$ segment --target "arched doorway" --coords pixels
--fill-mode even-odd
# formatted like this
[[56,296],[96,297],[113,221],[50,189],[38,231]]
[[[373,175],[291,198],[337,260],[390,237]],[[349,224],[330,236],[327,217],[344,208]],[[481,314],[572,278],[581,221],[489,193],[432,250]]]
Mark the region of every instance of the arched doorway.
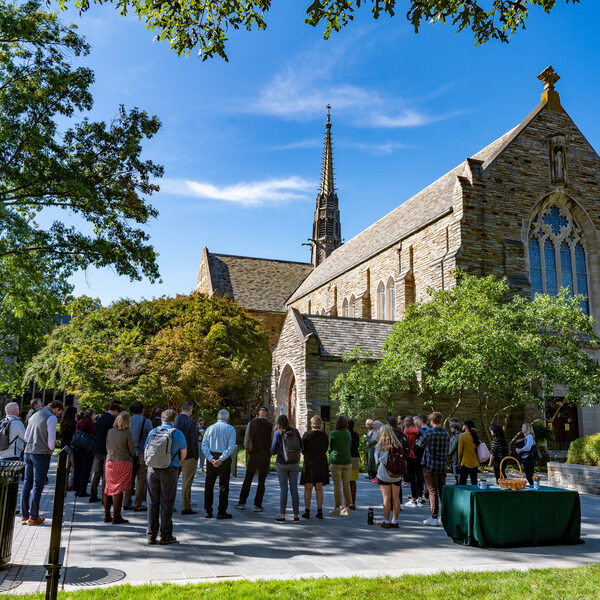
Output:
[[278,388],[277,399],[277,403],[280,414],[287,414],[291,426],[297,427],[297,391],[295,374],[291,366],[288,363],[284,368],[281,375]]

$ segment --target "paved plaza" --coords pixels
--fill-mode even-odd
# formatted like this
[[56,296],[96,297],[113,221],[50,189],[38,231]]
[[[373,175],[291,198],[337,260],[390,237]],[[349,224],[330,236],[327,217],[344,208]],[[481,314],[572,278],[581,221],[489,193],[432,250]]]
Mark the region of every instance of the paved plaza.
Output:
[[[275,476],[268,476],[263,514],[251,511],[254,488],[249,499],[250,510],[239,511],[232,508],[239,494],[243,473],[242,468],[231,485],[230,507],[235,519],[222,521],[202,517],[204,475],[196,477],[192,500],[197,504],[198,514],[189,516],[174,515],[175,532],[181,543],[169,546],[147,546],[145,537],[146,513],[125,512],[130,524],[115,526],[103,523],[102,506],[75,498],[71,492],[67,497],[62,543],[68,549],[60,589],[72,590],[83,587],[128,583],[188,583],[240,578],[271,578],[286,579],[321,576],[371,576],[463,570],[495,570],[552,567],[569,567],[600,562],[600,497],[582,494],[582,536],[586,543],[574,546],[560,546],[517,549],[481,549],[455,545],[442,529],[422,526],[422,520],[428,516],[428,508],[403,508],[399,530],[387,530],[367,525],[368,505],[375,506],[376,518],[381,518],[381,500],[379,488],[361,478],[358,490],[358,509],[348,517],[330,517],[280,524],[273,521],[278,514],[279,485]],[[12,567],[0,571],[0,594],[22,594],[45,589],[43,562],[48,548],[50,525],[35,527],[21,526],[19,521],[16,525]],[[51,515],[53,471],[43,497],[42,513]],[[325,512],[332,508],[332,484],[326,487]]]

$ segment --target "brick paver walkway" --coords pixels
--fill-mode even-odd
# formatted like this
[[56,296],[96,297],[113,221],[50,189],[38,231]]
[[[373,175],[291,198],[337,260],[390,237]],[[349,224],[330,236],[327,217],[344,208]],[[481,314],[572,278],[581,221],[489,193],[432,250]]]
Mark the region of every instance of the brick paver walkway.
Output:
[[[117,526],[102,523],[103,512],[100,505],[76,500],[71,492],[67,497],[62,543],[67,547],[66,566],[60,583],[63,589],[124,583],[196,582],[230,578],[291,578],[317,576],[392,575],[460,570],[481,570],[526,569],[536,567],[567,567],[600,562],[600,497],[582,494],[582,536],[586,543],[581,545],[509,549],[478,549],[454,544],[441,528],[427,528],[420,523],[429,514],[426,508],[405,508],[401,514],[399,531],[367,526],[367,507],[376,506],[376,516],[381,516],[381,499],[378,487],[360,478],[358,496],[358,510],[349,517],[333,517],[281,524],[273,522],[278,513],[279,486],[276,477],[269,475],[263,513],[235,510],[233,506],[239,494],[243,473],[240,468],[240,477],[231,480],[230,511],[235,515],[232,521],[205,520],[202,509],[204,476],[197,476],[192,497],[200,513],[190,516],[174,515],[175,533],[181,543],[170,546],[148,546],[145,542],[145,513],[126,512],[129,524]],[[0,571],[0,593],[10,595],[45,590],[43,562],[48,548],[50,526],[22,527],[19,521],[16,525],[12,566]],[[51,515],[53,473],[43,496],[42,513]],[[325,507],[332,508],[332,488],[326,487]],[[248,503],[252,507],[253,490]]]

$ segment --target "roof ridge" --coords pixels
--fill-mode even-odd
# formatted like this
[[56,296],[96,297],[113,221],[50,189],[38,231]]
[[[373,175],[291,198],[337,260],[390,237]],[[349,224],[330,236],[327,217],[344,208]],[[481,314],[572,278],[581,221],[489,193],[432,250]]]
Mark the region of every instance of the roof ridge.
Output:
[[216,257],[221,257],[236,258],[252,260],[259,260],[263,261],[283,263],[292,264],[297,264],[307,266],[312,266],[312,263],[308,262],[295,261],[280,259],[276,259],[261,257],[254,257],[250,256],[236,255],[221,253],[216,253],[208,251],[209,254]]
[[380,319],[375,319],[355,317],[347,317],[336,315],[319,315],[307,313],[299,313],[303,318],[307,317],[311,319],[339,320],[350,321],[356,321],[366,323],[377,323],[393,325],[395,321],[384,320]]

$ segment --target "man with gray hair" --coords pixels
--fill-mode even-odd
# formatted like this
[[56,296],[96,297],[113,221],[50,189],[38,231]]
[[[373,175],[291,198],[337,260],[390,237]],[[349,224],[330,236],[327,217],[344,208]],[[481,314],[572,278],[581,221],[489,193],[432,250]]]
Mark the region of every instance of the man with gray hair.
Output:
[[217,519],[231,519],[232,515],[226,512],[228,506],[229,484],[231,469],[231,457],[236,447],[236,433],[234,428],[228,424],[230,413],[222,408],[217,415],[217,422],[208,428],[204,436],[202,444],[202,450],[207,459],[206,472],[204,505],[206,518],[212,518],[213,512],[214,486],[218,476],[219,480],[219,500],[217,514]]
[[23,452],[25,447],[25,428],[20,418],[20,414],[19,405],[15,402],[10,402],[5,407],[6,417],[0,421],[0,459],[22,459]]
[[198,427],[194,419],[191,418],[195,404],[189,401],[184,401],[181,407],[181,412],[177,417],[175,421],[175,427],[184,434],[187,446],[187,454],[185,460],[181,461],[178,472],[182,477],[182,506],[181,515],[187,515],[195,514],[198,512],[192,509],[191,500],[191,491],[198,463]]

